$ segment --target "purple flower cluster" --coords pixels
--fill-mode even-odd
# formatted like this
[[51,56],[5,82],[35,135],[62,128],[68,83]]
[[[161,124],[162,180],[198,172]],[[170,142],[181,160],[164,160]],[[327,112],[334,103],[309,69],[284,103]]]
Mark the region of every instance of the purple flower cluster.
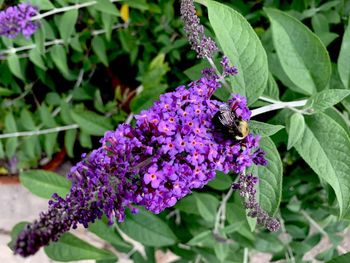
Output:
[[233,184],[232,186],[234,190],[240,190],[240,196],[244,198],[244,205],[248,212],[248,216],[253,218],[257,218],[257,223],[265,227],[270,231],[275,232],[279,230],[280,226],[280,222],[276,219],[269,216],[266,211],[262,209],[256,199],[256,191],[255,187],[258,182],[258,178],[250,174],[247,175],[241,174],[238,182]]
[[204,27],[200,23],[199,19],[196,14],[195,6],[192,0],[181,0],[181,16],[184,23],[184,28],[188,38],[190,44],[193,50],[197,53],[198,57],[203,58],[207,57],[212,58],[214,53],[218,50],[215,42],[209,37],[205,36],[204,31]]
[[38,14],[38,9],[30,4],[22,3],[20,5],[8,7],[7,9],[0,12],[0,36],[5,36],[11,38],[15,38],[18,34],[22,33],[26,37],[30,37],[37,29],[39,25],[36,21],[32,21],[32,17]]
[[[84,155],[82,161],[72,168],[68,178],[74,183],[70,192],[64,199],[55,195],[49,203],[48,212],[41,214],[39,220],[31,224],[19,235],[15,248],[15,253],[25,256],[33,254],[42,246],[46,245],[51,241],[57,240],[61,234],[80,223],[87,227],[89,223],[99,218],[104,214],[108,217],[110,223],[113,224],[115,218],[119,221],[123,221],[125,217],[125,209],[129,208],[133,212],[137,212],[135,205],[142,206],[154,213],[159,213],[168,207],[174,206],[179,199],[191,193],[193,189],[201,188],[214,178],[216,171],[241,173],[254,163],[259,164],[263,163],[263,153],[258,147],[259,138],[250,134],[244,139],[240,141],[229,139],[215,131],[212,119],[222,102],[210,99],[211,96],[218,87],[217,77],[204,77],[188,85],[188,89],[184,86],[180,86],[175,91],[161,95],[159,100],[150,109],[142,111],[139,115],[135,116],[136,122],[135,127],[125,124],[120,125],[115,131],[108,131],[101,140],[102,146],[88,155]],[[246,120],[250,119],[250,112],[246,105],[246,98],[236,94],[229,102],[237,117]]]

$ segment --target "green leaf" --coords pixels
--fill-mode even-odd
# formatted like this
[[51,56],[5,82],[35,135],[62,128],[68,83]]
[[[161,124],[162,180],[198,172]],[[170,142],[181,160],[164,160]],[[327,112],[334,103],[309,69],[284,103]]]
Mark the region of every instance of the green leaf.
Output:
[[339,55],[338,60],[338,71],[342,82],[345,87],[345,88],[350,89],[350,66],[349,62],[350,52],[350,19],[348,19],[349,21],[348,25],[345,31],[343,38]]
[[217,258],[218,258],[220,262],[225,262],[225,260],[227,257],[230,249],[228,245],[229,244],[221,243],[217,242],[216,244],[215,242],[214,248],[215,254]]
[[99,0],[96,5],[93,6],[93,8],[105,13],[117,16],[121,15],[120,14],[118,10],[114,4],[109,0]]
[[52,128],[56,126],[57,124],[54,118],[48,108],[44,103],[42,103],[39,108],[39,111],[40,117],[44,125],[48,128]]
[[95,234],[115,247],[119,250],[123,252],[129,252],[132,248],[132,246],[124,241],[120,235],[116,230],[115,226],[109,226],[106,221],[107,221],[105,217],[100,220],[98,220],[92,224],[89,225],[89,231]]
[[46,48],[45,45],[45,41],[46,35],[45,26],[42,26],[35,32],[34,37],[34,43],[35,41],[36,48],[35,48],[40,55],[45,55]]
[[259,39],[254,30],[243,16],[233,9],[225,5],[209,0],[204,0],[205,3],[208,9],[209,19],[221,47],[232,63],[237,66],[239,70],[239,74],[233,78],[231,78],[232,86],[232,92],[247,96],[249,105],[255,102],[265,89],[268,78],[268,66],[266,53]]
[[29,2],[35,6],[40,7],[40,10],[49,10],[55,8],[55,6],[48,0],[32,0]]
[[16,53],[11,53],[7,58],[7,62],[10,69],[13,74],[17,77],[22,80],[25,80],[24,76],[20,63],[19,59]]
[[10,249],[13,250],[13,248],[16,242],[18,235],[25,227],[28,223],[29,222],[19,222],[21,223],[17,223],[15,226],[14,225],[11,231],[11,241],[7,244]]
[[306,122],[306,127],[302,138],[295,146],[298,152],[319,177],[326,181],[334,190],[339,204],[340,214],[341,218],[348,211],[350,204],[350,191],[349,193],[350,183],[349,177],[350,171],[350,143],[349,136],[345,130],[335,121],[324,113],[319,113],[305,118]]
[[328,89],[330,90],[325,90],[315,94],[309,98],[305,107],[306,108],[311,108],[316,112],[322,111],[333,106],[334,105],[340,102],[348,96],[350,95],[350,90],[338,89]]
[[45,252],[49,258],[57,261],[68,262],[82,260],[86,259],[97,260],[103,260],[112,259],[117,260],[117,257],[109,251],[97,248],[84,241],[69,233],[65,233],[67,234],[63,234],[57,242],[52,242],[49,246],[45,247]]
[[199,245],[204,241],[211,237],[212,237],[212,231],[210,230],[206,230],[208,231],[205,231],[201,233],[196,235],[186,243],[191,246]]
[[350,253],[345,253],[347,254],[344,254],[340,256],[338,256],[334,258],[329,261],[326,262],[329,263],[346,263],[350,262]]
[[76,9],[74,9],[67,12],[66,12],[60,17],[58,27],[59,32],[61,37],[67,45],[67,42],[70,37],[73,33],[75,29],[75,25],[77,21],[78,17],[78,10]]
[[268,8],[264,8],[271,22],[273,39],[274,45],[282,68],[285,73],[293,83],[296,86],[305,94],[310,95],[326,88],[330,79],[331,73],[331,62],[327,51],[320,39],[298,20],[291,16],[279,10]]
[[108,120],[108,119],[93,112],[85,110],[72,110],[71,112],[71,116],[75,122],[79,125],[81,129],[90,135],[101,136],[108,130],[112,130],[114,128],[111,124]]
[[264,95],[273,99],[278,100],[279,100],[279,96],[280,96],[279,92],[279,88],[272,74],[270,72],[269,75],[267,85],[265,89],[264,90],[263,95]]
[[[13,112],[8,112],[5,117],[4,123],[5,125],[4,132],[7,133],[13,133],[17,132],[17,127],[15,119],[12,113]],[[5,149],[6,155],[8,158],[12,158],[14,155],[16,151],[16,149],[18,145],[18,139],[17,137],[14,137],[6,139]]]
[[255,121],[253,120],[249,122],[249,127],[252,133],[256,135],[259,135],[263,137],[268,137],[273,135],[285,127],[281,125],[274,125],[266,123]]
[[279,153],[273,141],[270,138],[266,137],[261,139],[260,146],[266,153],[265,157],[268,162],[268,166],[254,166],[253,170],[255,175],[259,178],[259,202],[262,208],[266,211],[271,215],[273,215],[277,212],[281,200],[282,192],[282,186],[283,168]]
[[305,126],[305,121],[303,116],[301,113],[295,112],[290,118],[289,124],[287,127],[288,137],[288,141],[287,148],[288,150],[292,148],[301,138],[304,132]]
[[107,56],[105,43],[102,37],[100,36],[95,36],[92,41],[92,47],[94,51],[102,63],[106,66],[108,66],[108,58]]
[[54,45],[50,50],[50,54],[53,61],[56,66],[65,77],[71,76],[69,71],[67,61],[67,56],[64,47],[60,45]]
[[40,53],[37,48],[35,48],[29,51],[29,59],[37,66],[43,70],[44,70],[48,69],[46,68],[44,60],[42,58]]
[[3,97],[11,96],[14,92],[11,90],[6,88],[0,87],[0,96],[5,96]]
[[158,217],[143,209],[140,209],[139,213],[134,215],[128,214],[128,218],[124,222],[119,225],[121,230],[126,234],[135,240],[140,242],[144,245],[154,247],[160,247],[167,246],[175,244],[177,239],[176,237],[168,225]]
[[233,233],[237,231],[242,227],[243,223],[243,221],[239,221],[241,222],[238,222],[231,224],[228,226],[227,226],[220,230],[221,233],[225,234],[229,234]]
[[73,129],[74,130],[69,130],[65,132],[64,142],[67,153],[69,157],[74,157],[74,145],[77,134],[77,130]]
[[232,184],[232,179],[230,175],[229,174],[225,174],[221,172],[216,172],[216,176],[214,180],[210,181],[208,184],[208,186],[216,190],[220,190],[221,191],[226,190],[230,188]]
[[20,178],[21,184],[34,194],[40,197],[48,199],[53,195],[51,194],[56,193],[64,197],[68,193],[71,186],[71,182],[66,179],[62,176],[55,173],[42,170],[31,170],[29,171],[25,171],[20,173]]
[[215,218],[217,209],[219,205],[219,201],[213,196],[209,194],[199,193],[194,193],[193,195],[195,196],[196,204],[197,207],[199,212],[203,219],[209,222],[214,223]]
[[92,148],[92,145],[91,136],[82,130],[81,132],[80,130],[79,139],[80,143],[82,147],[90,149]]

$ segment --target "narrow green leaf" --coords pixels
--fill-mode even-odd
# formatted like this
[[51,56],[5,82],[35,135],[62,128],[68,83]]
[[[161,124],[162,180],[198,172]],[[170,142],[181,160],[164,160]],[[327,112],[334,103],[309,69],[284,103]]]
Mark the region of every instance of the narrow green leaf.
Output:
[[46,27],[42,26],[35,32],[34,36],[34,40],[36,47],[37,48],[35,48],[40,55],[45,55],[46,48],[45,45],[46,33],[45,28]]
[[160,247],[172,245],[176,243],[177,238],[172,231],[169,226],[158,217],[148,212],[143,209],[140,209],[139,213],[134,215],[128,214],[128,218],[124,222],[120,224],[120,229],[126,234],[135,240],[140,242],[144,245],[154,247]]
[[225,227],[221,230],[219,231],[222,232],[224,234],[229,234],[233,233],[237,231],[242,227],[243,223],[243,221],[239,221],[241,222],[238,222],[231,224],[230,225]]
[[11,90],[6,88],[0,87],[0,96],[5,96],[3,97],[11,96],[14,92]]
[[59,32],[61,37],[64,41],[66,43],[75,30],[75,25],[77,21],[78,17],[78,10],[76,9],[74,9],[64,13],[60,18],[58,26]]
[[42,170],[32,170],[28,171],[20,172],[20,178],[21,184],[34,194],[40,197],[50,199],[53,193],[58,193],[59,195],[64,197],[68,193],[71,186],[71,182],[66,179],[62,176],[55,173]]
[[264,95],[273,99],[278,100],[279,100],[279,96],[280,96],[279,92],[279,88],[272,74],[269,71],[269,75],[267,85],[265,89],[264,90],[263,95]]
[[35,65],[44,70],[48,69],[46,68],[44,60],[42,58],[40,53],[37,48],[35,48],[29,51],[29,58]]
[[24,76],[20,63],[19,59],[16,53],[11,53],[7,58],[7,62],[10,69],[13,74],[20,79],[23,80],[25,79]]
[[283,70],[296,87],[297,86],[304,94],[310,95],[326,88],[330,79],[331,73],[331,62],[327,51],[320,39],[298,20],[291,16],[279,10],[268,8],[264,8],[271,22],[273,39],[274,45]]
[[201,233],[196,235],[186,243],[191,246],[199,245],[204,241],[211,237],[212,235],[212,231],[210,230],[206,230],[208,231],[205,231]]
[[95,113],[90,111],[76,110],[72,110],[71,115],[74,121],[79,125],[82,130],[91,135],[100,136],[104,135],[104,134],[107,130],[111,130],[114,128],[111,124],[108,119]]
[[266,153],[265,157],[268,162],[268,166],[254,166],[254,173],[259,179],[259,202],[262,208],[266,211],[271,215],[273,215],[277,212],[281,200],[282,192],[282,186],[283,168],[279,153],[275,145],[271,139],[267,137],[261,139],[260,146]]
[[117,260],[117,257],[109,251],[97,248],[86,242],[69,233],[66,233],[60,237],[60,239],[56,242],[52,242],[49,246],[45,247],[45,252],[49,258],[57,261],[68,262],[88,259],[93,260],[105,260],[112,259]]
[[209,0],[204,0],[205,3],[208,9],[209,19],[221,47],[232,63],[237,66],[239,70],[239,74],[233,78],[231,78],[232,86],[232,92],[244,95],[248,98],[249,105],[255,102],[265,89],[268,78],[268,66],[266,53],[258,37],[253,29],[245,18],[235,10],[227,6],[217,2]]
[[350,143],[349,136],[345,130],[335,121],[324,113],[319,113],[305,118],[306,122],[306,127],[302,138],[295,146],[298,152],[301,156],[309,165],[319,177],[326,181],[334,190],[339,204],[340,214],[341,217],[347,213],[350,205],[350,182],[349,178],[350,170]]
[[107,56],[105,43],[102,37],[100,36],[95,36],[92,41],[92,47],[94,51],[102,63],[106,66],[108,66],[108,58]]
[[350,53],[350,19],[349,17],[349,22],[344,34],[338,59],[338,71],[342,82],[345,87],[345,88],[350,89],[350,65],[349,61]]
[[252,133],[256,135],[259,135],[263,137],[269,137],[273,135],[285,127],[281,125],[274,125],[266,123],[255,121],[253,120],[249,122],[249,127]]
[[109,0],[99,0],[96,5],[92,6],[96,9],[102,12],[113,15],[118,16],[120,15],[120,13],[114,4]]
[[316,112],[322,111],[333,106],[334,105],[340,102],[348,96],[350,95],[350,90],[338,89],[328,89],[315,94],[309,98],[305,107],[306,108],[310,108],[312,109]]
[[39,112],[41,119],[43,123],[47,128],[52,128],[57,126],[55,125],[57,125],[55,120],[45,103],[42,103],[39,108]]
[[305,126],[305,122],[304,118],[302,114],[295,112],[290,118],[289,124],[287,127],[288,137],[288,141],[287,148],[288,150],[292,148],[302,137],[304,132]]
[[67,62],[67,56],[64,47],[60,45],[54,45],[50,50],[50,54],[53,61],[56,66],[65,77],[69,76],[70,75]]
[[90,149],[92,148],[92,145],[91,136],[87,133],[82,130],[81,132],[80,130],[79,137],[79,141],[82,147]]
[[74,145],[77,134],[77,130],[73,129],[74,130],[69,130],[65,132],[64,142],[67,153],[69,157],[74,157]]
[[[7,133],[12,133],[17,132],[17,127],[15,119],[13,114],[11,113],[13,112],[8,112],[5,117],[4,123],[5,125],[4,132]],[[6,139],[5,150],[6,155],[8,158],[12,158],[14,155],[16,151],[18,144],[18,138],[16,137],[12,137],[14,138],[10,138]]]
[[219,201],[213,196],[208,194],[200,193],[194,193],[193,195],[195,196],[196,204],[197,207],[199,212],[203,219],[209,222],[214,223],[215,218],[217,209],[219,205]]

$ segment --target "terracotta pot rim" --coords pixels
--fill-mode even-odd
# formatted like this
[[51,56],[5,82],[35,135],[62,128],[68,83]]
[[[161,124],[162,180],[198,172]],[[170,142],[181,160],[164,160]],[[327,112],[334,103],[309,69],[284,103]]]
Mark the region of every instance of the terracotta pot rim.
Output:
[[0,175],[0,185],[18,184],[20,183],[19,178],[19,176],[17,175]]

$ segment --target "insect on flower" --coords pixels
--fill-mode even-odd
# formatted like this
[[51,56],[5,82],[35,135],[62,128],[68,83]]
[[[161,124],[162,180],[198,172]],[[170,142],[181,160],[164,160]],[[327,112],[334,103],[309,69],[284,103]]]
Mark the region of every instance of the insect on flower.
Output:
[[228,136],[232,136],[236,140],[242,140],[247,137],[249,133],[249,129],[248,122],[242,119],[236,115],[234,110],[227,104],[224,104],[220,105],[219,111],[214,115],[213,120],[214,125],[217,130],[222,132]]

